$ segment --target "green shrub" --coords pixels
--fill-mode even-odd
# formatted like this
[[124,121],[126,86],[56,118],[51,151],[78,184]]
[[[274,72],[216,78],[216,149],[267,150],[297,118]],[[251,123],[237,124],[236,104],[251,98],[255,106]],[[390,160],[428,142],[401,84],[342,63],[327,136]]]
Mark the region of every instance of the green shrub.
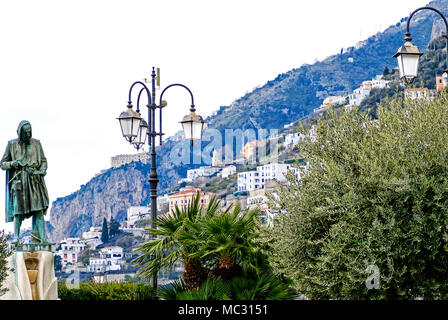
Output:
[[284,282],[267,270],[260,274],[256,274],[245,269],[242,276],[228,280],[224,280],[220,278],[210,277],[198,288],[190,291],[187,288],[182,278],[176,281],[171,285],[158,288],[158,296],[165,300],[258,300],[291,300],[295,292]]
[[90,300],[99,300],[92,291],[88,288],[86,284],[80,284],[78,288],[74,289],[68,288],[65,282],[66,281],[60,281],[58,284],[58,295],[59,299],[64,300],[71,300],[76,301],[83,300],[81,301]]
[[59,282],[58,287],[58,293],[61,300],[151,300],[151,286],[143,283],[112,282],[108,283],[94,283],[92,280],[84,284],[79,284],[79,288],[75,289],[67,288],[65,282]]

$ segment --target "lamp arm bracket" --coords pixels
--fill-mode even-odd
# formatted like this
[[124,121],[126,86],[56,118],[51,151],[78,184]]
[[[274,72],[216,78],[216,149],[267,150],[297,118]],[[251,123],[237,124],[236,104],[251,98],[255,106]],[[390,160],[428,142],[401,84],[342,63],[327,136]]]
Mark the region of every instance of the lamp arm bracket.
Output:
[[194,102],[194,98],[192,93],[190,89],[184,85],[182,84],[172,84],[168,86],[161,92],[160,99],[159,108],[163,108],[162,101],[163,96],[167,89],[168,89],[175,86],[179,86],[185,88],[189,93],[191,97],[191,107],[190,111],[194,112],[195,110]]
[[[144,83],[140,81],[135,81],[131,86],[129,92],[129,104],[131,104],[132,98],[132,91],[134,87],[138,84],[142,85],[143,87],[139,93],[138,100],[139,103],[140,96],[143,90],[146,91],[148,99],[148,104],[151,104],[152,102],[151,94],[149,89],[148,88]],[[137,104],[137,108],[139,107]]]
[[406,30],[407,30],[405,41],[410,41],[412,40],[410,32],[410,22],[414,15],[418,12],[426,9],[429,10],[433,11],[440,15],[444,22],[446,29],[446,33],[445,37],[448,37],[448,22],[444,15],[438,10],[432,7],[421,7],[412,12],[409,17],[407,22],[407,26]]

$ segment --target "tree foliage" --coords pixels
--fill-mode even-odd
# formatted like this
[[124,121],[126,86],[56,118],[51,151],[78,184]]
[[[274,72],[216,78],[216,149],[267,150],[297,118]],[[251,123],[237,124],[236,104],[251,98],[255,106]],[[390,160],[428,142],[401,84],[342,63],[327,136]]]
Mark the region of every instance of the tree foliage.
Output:
[[8,289],[2,287],[2,282],[6,279],[8,271],[9,271],[7,262],[7,258],[12,254],[7,250],[7,238],[4,234],[4,231],[0,231],[0,296],[4,294]]
[[120,223],[112,217],[111,216],[111,220],[109,224],[109,239],[120,233],[119,226],[120,228]]
[[[291,175],[289,188],[279,192],[279,199],[271,198],[271,205],[279,206],[288,213],[280,216],[266,240],[270,249],[270,262],[276,271],[291,280],[297,290],[312,299],[383,299],[448,298],[448,99],[446,94],[442,94],[434,101],[394,99],[377,108],[377,120],[373,120],[365,113],[349,112],[337,118],[334,113],[328,120],[319,121],[316,142],[307,140],[300,149],[311,165],[299,182]],[[379,289],[368,289],[366,282],[371,274],[365,271],[371,265],[379,268]]]
[[103,220],[102,228],[101,241],[104,243],[108,241],[109,239],[109,235],[107,221],[105,217]]

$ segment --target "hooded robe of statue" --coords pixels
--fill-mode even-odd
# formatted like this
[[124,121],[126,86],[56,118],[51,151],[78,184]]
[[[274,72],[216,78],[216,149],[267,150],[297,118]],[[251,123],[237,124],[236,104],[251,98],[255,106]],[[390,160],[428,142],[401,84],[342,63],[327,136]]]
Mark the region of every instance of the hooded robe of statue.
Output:
[[[6,170],[6,205],[5,218],[6,222],[14,222],[14,215],[20,215],[24,218],[28,218],[41,211],[45,214],[49,204],[49,198],[43,175],[39,175],[31,174],[28,169],[46,172],[47,168],[47,161],[39,140],[31,138],[29,146],[20,140],[21,132],[22,128],[27,124],[31,126],[29,122],[24,120],[19,125],[17,132],[19,137],[16,139],[9,141],[0,163],[1,169]],[[10,164],[15,160],[19,160],[21,165],[18,169],[14,169]]]

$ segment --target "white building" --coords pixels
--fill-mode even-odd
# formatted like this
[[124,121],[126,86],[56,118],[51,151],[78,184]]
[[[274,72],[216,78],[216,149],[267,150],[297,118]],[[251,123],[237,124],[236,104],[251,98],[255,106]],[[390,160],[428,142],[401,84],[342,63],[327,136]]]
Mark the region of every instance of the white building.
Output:
[[325,105],[331,105],[346,104],[347,97],[345,96],[330,96],[325,99],[323,103]]
[[349,101],[348,106],[352,106],[356,105],[359,106],[364,98],[365,98],[369,95],[371,90],[360,87],[360,88],[355,89],[352,94],[349,95]]
[[243,192],[245,191],[248,192],[261,189],[261,190],[265,189],[266,182],[270,180],[275,180],[279,182],[283,183],[287,182],[287,173],[290,168],[298,177],[300,174],[300,168],[295,168],[288,164],[271,163],[261,166],[257,167],[256,171],[251,171],[238,173],[238,191]]
[[219,168],[213,167],[206,166],[195,169],[187,170],[187,177],[186,181],[190,182],[197,178],[202,177],[207,177],[212,176],[212,175],[221,171],[221,168]]
[[222,178],[227,178],[232,175],[236,173],[236,166],[232,165],[228,166],[226,166],[226,167],[222,169],[221,174]]
[[288,171],[291,167],[289,164],[270,163],[262,166],[257,167],[257,171],[259,172],[262,179],[272,180],[276,180],[280,182],[286,182],[287,180],[286,176]]
[[121,270],[121,266],[125,263],[123,251],[123,248],[116,246],[112,246],[110,247],[106,247],[100,250],[99,257],[90,258],[90,262],[87,268],[89,272],[104,272],[108,271]]
[[244,172],[238,173],[238,191],[243,192],[247,192],[258,189],[262,189],[264,184],[264,177],[262,182],[261,178],[260,180],[260,175],[258,171],[246,171],[248,172]]
[[101,228],[99,227],[91,227],[88,232],[83,232],[82,237],[82,239],[87,240],[85,239],[90,239],[98,237],[100,238],[101,236]]
[[407,88],[409,89],[405,89],[405,97],[412,100],[420,99],[427,100],[433,98],[433,93],[427,88]]
[[148,216],[149,218],[150,212],[150,208],[146,206],[140,207],[142,206],[132,206],[134,207],[129,207],[127,210],[127,227],[130,228],[135,228],[135,223],[139,220],[143,219]]
[[385,88],[389,86],[389,81],[382,79],[382,75],[377,75],[374,79],[373,78],[371,82],[372,84],[372,90],[373,88],[377,88],[381,89]]
[[284,145],[285,147],[294,146],[300,143],[303,138],[303,135],[299,133],[290,133],[292,134],[287,134],[285,137]]
[[84,240],[79,238],[67,238],[61,242],[61,250],[55,253],[60,256],[62,261],[62,266],[65,267],[68,263],[75,264],[79,261],[79,256],[81,252],[85,249],[86,245]]
[[102,232],[101,231],[101,227],[91,227],[89,231],[85,232],[83,232],[82,237],[82,239],[86,245],[93,249],[95,249],[98,245],[102,244],[101,237]]

